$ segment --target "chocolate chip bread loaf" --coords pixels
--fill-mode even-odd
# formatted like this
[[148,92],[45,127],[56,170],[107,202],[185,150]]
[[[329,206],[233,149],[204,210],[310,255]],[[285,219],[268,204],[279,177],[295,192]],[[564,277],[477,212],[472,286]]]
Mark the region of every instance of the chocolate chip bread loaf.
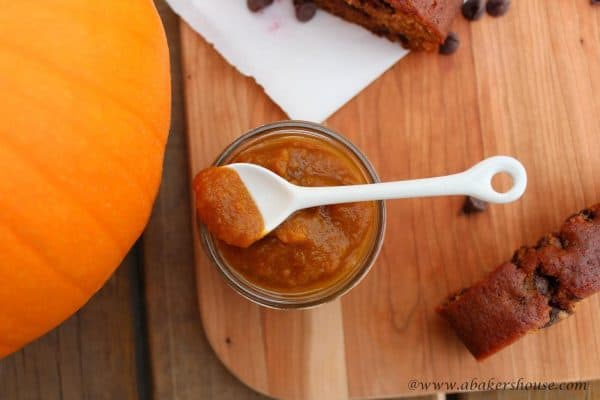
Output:
[[550,234],[541,239],[535,247],[523,247],[515,252],[512,260],[499,266],[480,282],[451,296],[436,310],[446,319],[469,350],[478,359],[483,359],[515,341],[530,331],[547,327],[572,313],[576,302],[600,291],[600,203],[569,218],[558,233]]
[[375,33],[387,37],[392,40],[399,41],[407,48],[417,50],[437,51],[449,32],[450,25],[459,12],[464,0],[315,0],[316,4],[322,8],[351,22],[361,25]]

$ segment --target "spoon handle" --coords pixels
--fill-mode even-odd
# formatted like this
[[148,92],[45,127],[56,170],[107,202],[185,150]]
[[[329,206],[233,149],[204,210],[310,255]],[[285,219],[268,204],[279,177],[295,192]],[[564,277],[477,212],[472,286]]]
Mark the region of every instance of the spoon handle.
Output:
[[[514,201],[522,196],[527,186],[527,176],[525,168],[518,160],[507,156],[494,156],[480,162],[464,172],[451,175],[431,178],[371,184],[325,187],[297,187],[299,201],[298,208],[305,208],[319,205],[378,200],[455,195],[468,195],[492,203],[506,203]],[[512,177],[512,187],[504,193],[497,192],[492,185],[492,177],[499,173],[506,173]]]

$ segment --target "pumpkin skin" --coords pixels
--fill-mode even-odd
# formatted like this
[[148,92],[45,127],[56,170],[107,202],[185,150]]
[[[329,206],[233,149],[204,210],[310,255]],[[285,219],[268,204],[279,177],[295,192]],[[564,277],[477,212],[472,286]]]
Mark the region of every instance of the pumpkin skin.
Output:
[[161,21],[151,0],[20,0],[1,2],[0,25],[0,359],[56,326],[80,308],[109,278],[145,227],[160,183],[164,153],[170,120],[170,90],[169,53]]

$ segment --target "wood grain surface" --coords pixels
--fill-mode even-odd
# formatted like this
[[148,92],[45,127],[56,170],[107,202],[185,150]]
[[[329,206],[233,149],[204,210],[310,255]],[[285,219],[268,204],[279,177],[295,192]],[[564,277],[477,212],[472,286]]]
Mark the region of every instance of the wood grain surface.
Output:
[[55,400],[76,400],[87,399],[110,400],[117,399],[130,400],[139,399],[142,394],[138,385],[138,368],[135,345],[135,332],[132,302],[133,291],[132,284],[132,275],[137,267],[136,254],[132,252],[125,260],[117,272],[84,308],[53,331],[12,355],[0,361],[0,400],[28,400],[32,399]]
[[[453,57],[414,53],[395,66],[328,120],[327,125],[347,136],[365,152],[385,180],[432,176],[460,171],[489,155],[510,154],[520,158],[530,173],[530,187],[521,202],[491,207],[487,213],[467,218],[458,214],[462,198],[390,201],[386,242],[376,265],[365,281],[340,301],[309,312],[279,312],[257,308],[231,291],[208,261],[195,237],[199,304],[206,335],[217,355],[236,376],[258,391],[285,398],[361,398],[409,394],[409,379],[462,381],[474,378],[487,379],[571,380],[600,378],[600,298],[596,296],[580,304],[576,316],[554,327],[532,335],[484,362],[477,364],[433,309],[451,291],[473,283],[510,256],[523,243],[534,243],[543,233],[556,229],[569,214],[600,200],[600,156],[600,12],[585,0],[556,2],[550,8],[545,0],[514,2],[508,15],[499,19],[487,18],[471,24],[459,19],[455,26],[463,45]],[[254,126],[286,118],[253,80],[242,76],[186,25],[182,26],[182,46],[191,166],[192,174],[209,165],[223,148],[241,134]]]

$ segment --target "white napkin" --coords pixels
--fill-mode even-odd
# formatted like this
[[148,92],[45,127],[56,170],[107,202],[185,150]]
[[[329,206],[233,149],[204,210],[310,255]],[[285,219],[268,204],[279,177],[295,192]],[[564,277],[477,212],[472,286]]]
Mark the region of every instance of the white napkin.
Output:
[[167,0],[173,9],[194,29],[210,42],[223,57],[243,74],[254,77],[272,99],[287,113],[290,118],[321,122],[352,98],[407,53],[400,45],[374,35],[362,28],[319,10],[313,19],[305,23],[296,21],[292,0],[275,0],[274,4],[258,13],[249,12],[245,0]]

